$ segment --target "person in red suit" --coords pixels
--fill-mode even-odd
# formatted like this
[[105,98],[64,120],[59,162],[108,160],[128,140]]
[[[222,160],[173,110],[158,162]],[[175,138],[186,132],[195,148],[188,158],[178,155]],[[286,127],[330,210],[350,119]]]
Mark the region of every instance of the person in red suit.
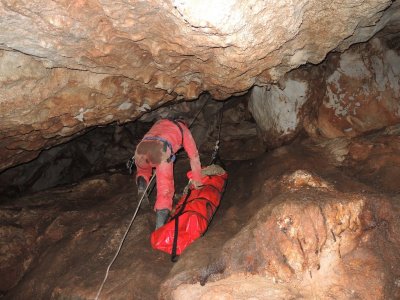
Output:
[[157,195],[154,209],[156,213],[156,229],[164,225],[172,209],[173,198],[175,191],[174,187],[173,166],[175,159],[175,153],[183,147],[187,153],[190,160],[191,169],[193,173],[192,184],[196,187],[201,187],[201,165],[197,147],[190,131],[185,121],[182,119],[171,120],[167,119],[163,119],[156,122],[146,134],[138,145],[135,152],[135,163],[137,168],[136,181],[138,188],[138,196],[142,197],[152,175],[153,167],[156,171],[157,189]]

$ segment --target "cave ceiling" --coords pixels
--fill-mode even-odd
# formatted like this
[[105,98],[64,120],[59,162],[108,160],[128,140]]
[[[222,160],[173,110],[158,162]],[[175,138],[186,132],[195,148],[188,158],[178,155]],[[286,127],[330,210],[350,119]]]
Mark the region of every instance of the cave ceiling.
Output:
[[282,0],[260,1],[256,0],[194,1],[175,0],[129,1],[93,0],[83,1],[18,1],[2,0],[0,5],[0,170],[35,158],[41,150],[66,141],[93,126],[115,122],[122,123],[135,120],[146,112],[168,102],[197,99],[202,93],[209,93],[214,99],[221,100],[247,92],[253,85],[261,86],[277,82],[289,71],[307,63],[318,64],[332,51],[346,51],[352,44],[366,41],[386,27],[392,35],[398,32],[399,12],[397,1],[381,0],[363,0],[341,1],[324,0],[296,1]]

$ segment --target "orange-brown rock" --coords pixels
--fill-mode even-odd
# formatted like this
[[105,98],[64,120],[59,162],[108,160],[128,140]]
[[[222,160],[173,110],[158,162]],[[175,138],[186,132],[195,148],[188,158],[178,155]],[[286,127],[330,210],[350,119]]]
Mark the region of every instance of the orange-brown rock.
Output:
[[[394,267],[400,263],[398,252],[400,235],[397,229],[399,221],[390,200],[381,195],[377,195],[339,192],[333,185],[302,169],[283,177],[279,183],[266,182],[265,188],[273,186],[280,190],[272,202],[264,206],[235,236],[227,242],[219,254],[211,260],[207,266],[196,270],[175,269],[170,279],[165,282],[160,292],[160,299],[252,299],[287,299],[291,298],[342,299],[358,298],[363,299],[386,299],[400,295],[397,283],[399,273]],[[186,267],[190,268],[190,263],[185,259]]]
[[400,67],[400,56],[395,43],[383,35],[379,38],[374,38],[370,42],[351,46],[348,50],[342,53],[331,53],[324,62],[317,66],[307,66],[291,71],[276,84],[265,87],[254,87],[250,94],[249,108],[253,115],[267,144],[274,147],[292,139],[304,128],[313,137],[337,138],[342,137],[354,137],[398,123],[400,119]]
[[[111,269],[100,299],[252,299],[291,299],[296,298],[315,299],[398,299],[400,295],[400,235],[399,229],[400,201],[396,190],[382,184],[370,185],[376,178],[400,177],[398,129],[392,127],[390,131],[341,143],[333,139],[341,146],[335,151],[331,144],[315,145],[310,141],[289,145],[264,154],[256,160],[226,163],[230,178],[220,206],[206,234],[187,248],[174,265],[167,254],[151,249],[149,237],[154,227],[154,212],[140,210],[120,252]],[[108,173],[68,187],[54,189],[0,203],[0,260],[0,291],[4,299],[94,298],[103,279],[107,267],[117,249],[138,201],[132,177],[125,174]],[[186,185],[184,178],[189,161],[179,160],[176,166],[178,191]]]
[[[316,119],[306,124],[306,128],[311,135],[318,135],[330,138],[334,138],[343,136],[352,137],[398,123],[400,119],[400,105],[399,101],[400,93],[400,56],[397,49],[390,46],[390,42],[385,39],[375,38],[368,43],[352,46],[349,50],[341,54],[337,53],[329,55],[326,62],[319,69],[320,76],[325,77],[324,93],[322,99],[322,105],[318,106]],[[315,89],[322,88],[316,84]]]
[[280,1],[266,3],[262,1],[164,1],[156,0],[123,2],[91,0],[87,1],[62,1],[3,1],[0,5],[0,149],[0,170],[34,158],[40,150],[65,141],[91,126],[133,120],[145,111],[175,99],[195,99],[204,91],[210,92],[213,98],[220,99],[245,92],[254,85],[263,85],[277,80],[288,71],[306,62],[319,63],[332,49],[344,49],[354,42],[365,41],[391,21],[397,5],[388,0],[363,0],[346,2],[318,1]]
[[400,169],[400,159],[398,155],[400,152],[400,146],[399,127],[395,126],[387,129],[384,135],[376,135],[373,139],[360,137],[351,141],[348,146],[348,154],[346,159],[343,164],[350,171],[348,172],[370,186],[386,191],[388,193],[397,194],[400,192],[400,188],[398,184],[398,172]]

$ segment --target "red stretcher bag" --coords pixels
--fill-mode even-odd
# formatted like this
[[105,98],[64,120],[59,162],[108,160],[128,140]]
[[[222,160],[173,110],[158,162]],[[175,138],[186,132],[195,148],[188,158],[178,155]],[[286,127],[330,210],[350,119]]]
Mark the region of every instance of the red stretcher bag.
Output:
[[[151,235],[151,243],[153,248],[163,251],[172,255],[172,261],[176,261],[176,257],[182,253],[184,249],[188,246],[195,240],[204,234],[214,214],[220,203],[221,197],[224,190],[227,177],[227,172],[221,173],[223,174],[202,176],[203,187],[197,190],[190,186],[187,193],[182,196],[178,202],[174,213],[165,225],[154,231]],[[191,170],[187,175],[191,180]]]

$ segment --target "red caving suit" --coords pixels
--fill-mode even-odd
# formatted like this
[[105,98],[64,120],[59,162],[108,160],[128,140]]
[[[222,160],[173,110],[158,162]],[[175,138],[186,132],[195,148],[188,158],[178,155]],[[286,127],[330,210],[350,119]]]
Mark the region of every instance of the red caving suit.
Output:
[[[137,146],[135,154],[135,162],[137,169],[136,179],[140,176],[144,177],[148,184],[152,172],[152,168],[156,168],[157,188],[157,197],[154,210],[166,209],[172,210],[172,199],[174,194],[173,161],[167,161],[171,156],[183,147],[187,153],[189,158],[194,181],[201,183],[201,165],[197,148],[194,140],[188,127],[182,122],[172,121],[167,119],[163,119],[156,122]],[[173,154],[168,146],[162,140],[168,141],[172,147]],[[161,140],[154,140],[154,137],[159,138]],[[179,123],[180,129],[176,123]]]

